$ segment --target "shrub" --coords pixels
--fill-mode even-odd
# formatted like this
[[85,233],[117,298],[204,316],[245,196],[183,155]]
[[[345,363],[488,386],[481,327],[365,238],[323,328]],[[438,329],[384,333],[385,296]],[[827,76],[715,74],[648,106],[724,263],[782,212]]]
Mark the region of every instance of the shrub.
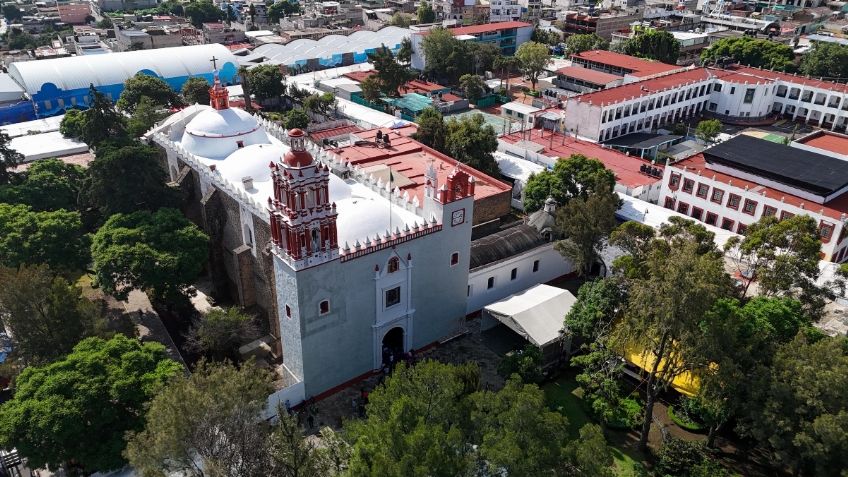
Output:
[[703,423],[702,415],[702,410],[697,400],[687,397],[682,397],[679,401],[677,405],[669,406],[668,411],[668,416],[675,424],[684,429],[689,431],[696,432],[703,431],[706,427]]
[[662,446],[657,455],[657,461],[655,470],[658,477],[672,476],[677,477],[684,477],[688,475],[690,471],[704,462],[707,458],[704,445],[700,442],[685,441],[674,437],[669,437],[664,441]]
[[636,398],[630,397],[619,400],[617,405],[603,414],[598,416],[605,424],[608,427],[614,429],[628,430],[636,427],[641,423],[643,415],[642,414],[644,406],[642,402]]

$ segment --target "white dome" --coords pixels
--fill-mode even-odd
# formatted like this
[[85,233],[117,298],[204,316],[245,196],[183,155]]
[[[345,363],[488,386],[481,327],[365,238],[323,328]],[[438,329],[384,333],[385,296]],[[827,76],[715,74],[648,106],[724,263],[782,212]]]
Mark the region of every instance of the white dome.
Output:
[[196,115],[186,126],[181,142],[182,146],[188,151],[198,156],[207,158],[222,159],[232,154],[240,148],[256,144],[270,144],[269,137],[254,117],[241,109],[233,108],[217,110],[211,108]]
[[271,177],[270,163],[279,162],[284,154],[288,151],[288,147],[280,144],[255,144],[240,148],[216,165],[222,176],[231,182],[238,183],[245,177],[250,177],[256,182],[270,181]]
[[330,178],[328,187],[329,193],[329,198],[331,202],[340,201],[351,197],[352,193],[351,188],[345,181],[334,174],[330,174]]

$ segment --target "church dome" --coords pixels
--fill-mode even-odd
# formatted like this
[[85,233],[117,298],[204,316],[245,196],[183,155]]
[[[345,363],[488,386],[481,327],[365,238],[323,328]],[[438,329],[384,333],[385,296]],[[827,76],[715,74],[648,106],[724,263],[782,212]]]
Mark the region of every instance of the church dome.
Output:
[[270,143],[268,136],[255,117],[240,109],[230,108],[218,110],[210,108],[196,115],[186,126],[181,142],[184,148],[197,156],[216,159],[225,158],[240,148],[256,144],[266,144]]
[[287,146],[276,144],[254,144],[239,149],[230,155],[216,167],[223,177],[234,183],[239,183],[243,178],[250,177],[256,182],[270,181],[271,177],[270,163],[278,162],[287,151]]

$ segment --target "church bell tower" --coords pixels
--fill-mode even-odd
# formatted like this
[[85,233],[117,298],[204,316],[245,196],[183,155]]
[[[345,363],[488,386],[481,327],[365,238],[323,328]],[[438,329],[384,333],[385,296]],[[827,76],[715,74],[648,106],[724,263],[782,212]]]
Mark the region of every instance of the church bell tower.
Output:
[[271,163],[274,197],[269,199],[268,206],[273,243],[279,255],[295,269],[304,268],[337,258],[339,254],[336,223],[337,216],[336,205],[329,201],[329,190],[330,172],[328,167],[314,162],[312,156],[305,148],[305,133],[299,129],[293,129],[288,132],[291,150],[284,155],[282,162]]

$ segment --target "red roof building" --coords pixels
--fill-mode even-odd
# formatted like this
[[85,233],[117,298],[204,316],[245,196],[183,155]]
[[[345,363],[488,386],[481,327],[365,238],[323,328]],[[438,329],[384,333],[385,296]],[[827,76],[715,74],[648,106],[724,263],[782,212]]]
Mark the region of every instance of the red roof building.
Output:
[[848,160],[848,135],[834,133],[829,131],[824,131],[820,130],[815,132],[795,141],[792,145],[803,149],[812,150],[816,152],[847,160]]
[[[350,167],[355,167],[361,170],[388,177],[389,170],[395,187],[403,194],[408,194],[411,200],[415,198],[422,204],[425,192],[425,172],[429,164],[433,163],[439,184],[445,184],[449,176],[457,166],[475,179],[474,206],[474,224],[486,222],[507,215],[510,210],[512,187],[508,184],[462,164],[450,157],[426,146],[408,136],[416,130],[413,126],[398,129],[380,128],[358,132],[352,135],[353,145],[331,150]],[[390,146],[379,145],[375,140],[378,131],[390,138]]]
[[573,63],[590,69],[602,71],[622,77],[628,75],[642,78],[664,73],[683,70],[684,67],[662,63],[657,61],[648,60],[606,50],[591,50],[570,56]]

